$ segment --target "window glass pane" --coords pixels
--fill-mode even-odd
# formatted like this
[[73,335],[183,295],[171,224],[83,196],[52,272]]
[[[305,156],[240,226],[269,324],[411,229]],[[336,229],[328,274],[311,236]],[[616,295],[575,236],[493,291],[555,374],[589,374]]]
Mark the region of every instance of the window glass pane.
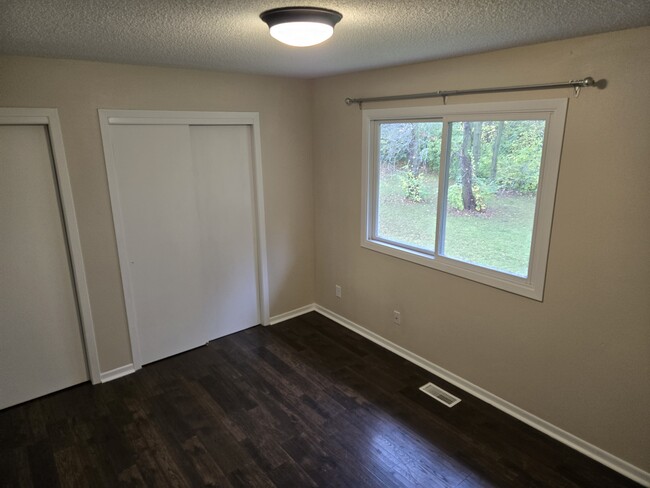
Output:
[[442,128],[442,122],[388,122],[379,124],[377,218],[376,237],[432,251],[435,247],[436,216]]
[[450,122],[449,171],[446,222],[442,254],[451,258],[527,278],[529,263],[536,202],[546,122],[542,120],[474,121]]

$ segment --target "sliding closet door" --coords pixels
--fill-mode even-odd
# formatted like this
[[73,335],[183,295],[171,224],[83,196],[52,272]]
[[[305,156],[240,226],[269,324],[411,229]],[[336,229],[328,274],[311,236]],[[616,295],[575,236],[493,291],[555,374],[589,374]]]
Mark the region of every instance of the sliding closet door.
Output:
[[86,381],[88,377],[73,280],[47,128],[41,125],[0,125],[0,281],[0,409]]
[[116,177],[117,195],[121,211],[122,239],[120,258],[130,311],[128,320],[135,321],[142,363],[146,364],[204,344],[208,341],[259,323],[251,165],[251,144],[249,128],[244,126],[142,125],[115,125],[110,127]]
[[223,336],[260,323],[256,253],[255,246],[256,240],[255,231],[251,141],[250,126],[191,126],[190,131],[193,166],[196,184],[197,210],[202,227],[200,231],[203,268],[203,297],[205,320],[212,324],[211,338]]

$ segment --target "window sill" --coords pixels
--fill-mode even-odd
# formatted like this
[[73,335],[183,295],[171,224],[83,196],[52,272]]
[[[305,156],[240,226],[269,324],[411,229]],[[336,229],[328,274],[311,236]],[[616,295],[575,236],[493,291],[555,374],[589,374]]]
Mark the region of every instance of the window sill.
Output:
[[360,242],[362,247],[400,259],[466,279],[508,292],[538,301],[543,301],[543,283],[535,283],[530,279],[519,277],[495,270],[462,262],[443,256],[436,256],[401,247],[397,245],[378,240],[364,239]]

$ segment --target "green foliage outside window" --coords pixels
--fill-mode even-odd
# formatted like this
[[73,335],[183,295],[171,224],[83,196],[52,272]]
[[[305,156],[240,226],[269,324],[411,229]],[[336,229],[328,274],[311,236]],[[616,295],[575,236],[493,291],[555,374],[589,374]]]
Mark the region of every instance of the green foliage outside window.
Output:
[[[450,124],[449,203],[455,209],[462,210],[485,211],[491,195],[503,194],[534,195],[537,191],[544,136],[545,124],[544,120],[511,120],[507,121],[459,122]],[[379,155],[381,169],[385,174],[396,173],[402,175],[404,199],[414,202],[422,202],[422,177],[426,175],[439,176],[440,166],[440,152],[443,124],[439,122],[397,122],[381,124]],[[472,167],[464,169],[471,171],[472,208],[467,208],[462,200],[462,176],[463,166],[461,158],[464,154]]]

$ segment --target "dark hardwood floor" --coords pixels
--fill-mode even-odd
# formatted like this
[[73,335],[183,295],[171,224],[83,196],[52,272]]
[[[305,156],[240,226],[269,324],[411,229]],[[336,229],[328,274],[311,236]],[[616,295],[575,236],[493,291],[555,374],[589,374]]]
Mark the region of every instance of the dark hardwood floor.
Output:
[[[637,486],[632,482],[318,314],[312,313],[271,327],[257,327],[214,341],[209,345],[144,367],[137,373],[109,383],[95,386],[84,384],[0,412],[0,486],[102,486],[337,487],[614,487]],[[429,380],[463,399],[451,410],[417,390]]]

